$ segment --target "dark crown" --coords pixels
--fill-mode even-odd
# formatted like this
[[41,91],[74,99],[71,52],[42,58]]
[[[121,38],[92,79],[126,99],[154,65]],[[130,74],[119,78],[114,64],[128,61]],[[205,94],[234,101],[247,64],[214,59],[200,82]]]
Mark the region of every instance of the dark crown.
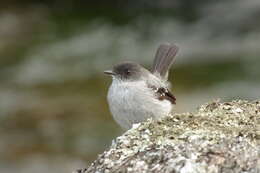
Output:
[[142,73],[142,71],[145,71],[143,67],[140,65],[136,63],[130,62],[125,62],[118,64],[113,68],[113,72],[122,79],[139,79],[141,77]]

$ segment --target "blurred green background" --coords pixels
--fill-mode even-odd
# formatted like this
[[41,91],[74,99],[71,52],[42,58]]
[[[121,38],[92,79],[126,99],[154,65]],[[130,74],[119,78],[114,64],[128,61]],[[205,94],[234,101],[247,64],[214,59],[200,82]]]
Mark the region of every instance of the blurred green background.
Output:
[[106,95],[111,79],[103,75],[103,71],[111,68],[113,64],[123,60],[132,60],[143,64],[147,67],[151,66],[154,54],[159,44],[163,42],[178,43],[180,50],[176,62],[173,67],[170,75],[173,86],[173,92],[177,98],[176,112],[194,111],[198,105],[219,98],[224,101],[240,98],[252,100],[260,98],[260,21],[260,0],[221,0],[217,1],[211,0],[172,0],[152,1],[148,0],[130,1],[114,1],[102,0],[98,1],[68,0],[23,0],[2,0],[0,8],[0,172],[38,173],[55,172],[70,172],[76,168],[85,167],[110,145],[112,140],[122,132],[110,115],[106,101]]

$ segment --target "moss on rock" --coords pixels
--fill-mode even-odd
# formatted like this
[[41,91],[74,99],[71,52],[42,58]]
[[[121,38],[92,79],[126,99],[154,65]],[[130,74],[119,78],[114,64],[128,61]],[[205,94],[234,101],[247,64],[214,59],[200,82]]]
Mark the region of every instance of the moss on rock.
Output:
[[214,102],[203,105],[194,113],[173,114],[158,121],[149,120],[140,124],[136,124],[129,130],[114,141],[109,149],[102,154],[86,169],[82,172],[92,173],[103,172],[127,172],[131,173],[144,172],[179,172],[183,173],[206,172],[260,172],[260,101],[253,102],[238,100],[236,101],[222,103],[218,102]]

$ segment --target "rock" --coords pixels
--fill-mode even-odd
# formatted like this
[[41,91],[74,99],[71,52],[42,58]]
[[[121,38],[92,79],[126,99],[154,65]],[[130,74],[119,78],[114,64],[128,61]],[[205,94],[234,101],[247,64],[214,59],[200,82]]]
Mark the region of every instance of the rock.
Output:
[[145,173],[158,173],[162,172],[169,173],[194,173],[198,172],[202,173],[229,172],[234,173],[238,172],[255,173],[260,172],[260,101],[251,102],[238,100],[239,101],[225,102],[226,103],[215,102],[203,105],[194,113],[173,114],[158,121],[149,120],[139,125],[136,125],[114,141],[109,149],[102,154],[87,168],[80,172],[89,173],[123,172],[136,173],[142,172]]

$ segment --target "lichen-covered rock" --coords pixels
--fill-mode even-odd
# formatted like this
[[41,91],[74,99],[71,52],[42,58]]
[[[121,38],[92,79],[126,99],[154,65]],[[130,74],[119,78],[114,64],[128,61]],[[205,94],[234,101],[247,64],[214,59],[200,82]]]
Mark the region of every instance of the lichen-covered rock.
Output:
[[162,172],[169,173],[175,172],[188,173],[197,173],[234,172],[255,173],[260,172],[260,102],[257,101],[253,102],[243,101],[242,100],[223,103],[215,102],[201,106],[197,112],[193,113],[175,114],[158,121],[149,120],[143,123],[135,125],[123,135],[117,138],[109,149],[99,156],[95,162],[82,172],[91,173],[126,172],[132,173],[147,172],[151,172],[158,173]]

